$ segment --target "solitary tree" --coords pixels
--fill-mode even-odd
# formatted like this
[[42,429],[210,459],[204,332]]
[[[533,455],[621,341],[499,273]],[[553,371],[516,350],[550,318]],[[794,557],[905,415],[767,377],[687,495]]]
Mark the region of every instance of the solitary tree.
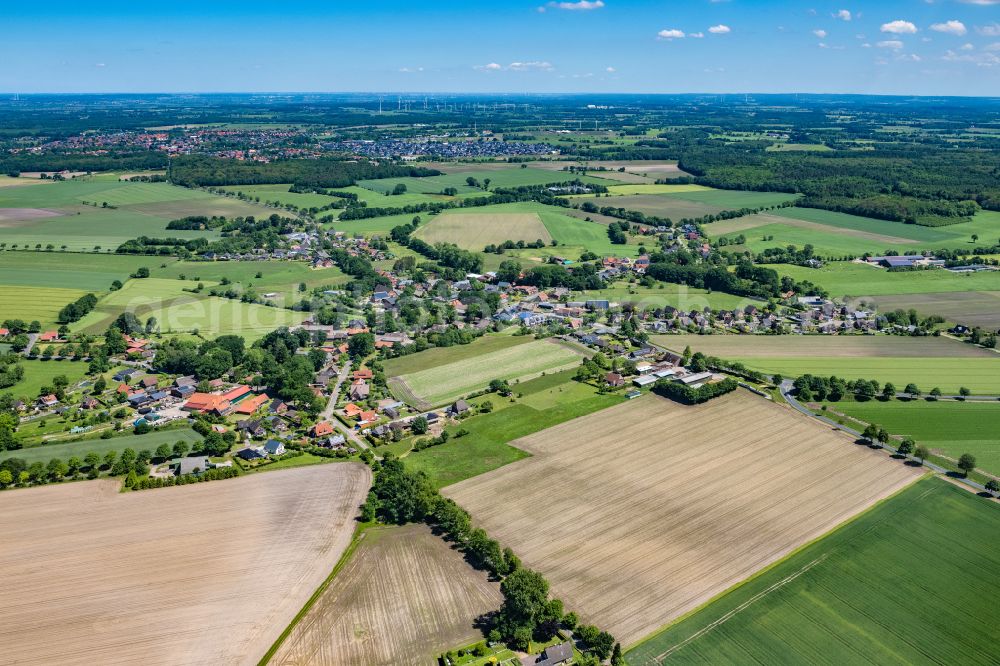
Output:
[[989,492],[993,494],[1000,493],[1000,483],[995,479],[990,479],[986,484],[985,488]]
[[879,431],[878,427],[874,424],[868,424],[864,430],[862,436],[866,441],[873,444],[878,435]]
[[966,387],[962,386],[959,390],[959,395],[963,397],[967,397],[971,395],[971,390]]
[[914,455],[919,461],[922,466],[930,454],[929,450],[924,446],[919,446],[915,450]]
[[904,456],[908,456],[914,451],[915,445],[915,441],[911,438],[908,437],[903,439],[899,446],[897,450],[899,454]]
[[884,399],[888,400],[894,397],[896,393],[896,388],[891,382],[887,382],[884,386],[882,391],[882,395]]
[[878,432],[876,436],[878,442],[880,446],[884,446],[888,442],[889,438],[889,433],[883,428],[879,428]]
[[971,454],[965,453],[960,456],[958,462],[958,466],[964,473],[966,477],[976,468],[976,458]]
[[934,387],[930,392],[930,396],[935,400],[942,395],[940,388],[936,387]]
[[908,383],[903,391],[911,396],[913,398],[922,395],[920,390],[915,383]]

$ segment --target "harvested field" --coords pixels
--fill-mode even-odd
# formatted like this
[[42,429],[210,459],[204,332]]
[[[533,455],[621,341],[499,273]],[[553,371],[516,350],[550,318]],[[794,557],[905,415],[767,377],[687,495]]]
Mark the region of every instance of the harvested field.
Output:
[[0,561],[7,589],[0,599],[0,630],[5,662],[23,664],[252,664],[262,656],[328,574],[352,538],[357,507],[370,487],[370,473],[364,465],[341,463],[262,474],[230,480],[122,494],[116,481],[83,482],[7,492],[0,495],[0,528],[5,536]]
[[481,252],[486,245],[502,243],[507,240],[533,242],[539,239],[548,244],[552,238],[537,213],[484,214],[466,213],[454,213],[438,215],[416,231],[415,236],[431,244],[442,242],[453,243],[462,248]]
[[948,293],[920,293],[891,296],[881,296],[872,298],[882,312],[898,309],[915,309],[923,315],[937,314],[952,322],[981,327],[990,330],[1000,330],[1000,291],[969,291]]
[[753,335],[664,335],[652,337],[655,342],[671,350],[682,351],[689,345],[694,351],[729,359],[768,358],[812,358],[820,356],[827,358],[908,358],[913,357],[964,358],[975,357],[996,359],[997,355],[992,351],[943,337],[862,336],[792,335],[779,336]]
[[581,620],[605,628],[628,646],[916,479],[920,473],[796,413],[742,391],[693,408],[650,395],[511,442],[534,456],[446,488],[443,492],[470,511],[476,523],[549,579],[555,596],[580,613]]
[[495,351],[453,362],[449,362],[430,368],[392,378],[388,384],[398,397],[412,405],[426,408],[447,403],[469,393],[486,388],[492,379],[506,379],[512,382],[525,380],[539,375],[544,372],[553,372],[570,368],[578,364],[586,353],[585,349],[551,340],[540,340]]
[[405,664],[437,664],[436,656],[445,650],[475,641],[483,634],[473,626],[475,618],[499,607],[502,601],[498,584],[488,580],[484,572],[473,569],[462,556],[423,524],[412,524],[403,527],[369,530],[344,566],[280,647],[270,663],[283,665],[366,666]]
[[63,213],[59,211],[36,208],[0,208],[0,223],[5,223],[21,221],[27,221],[62,215]]

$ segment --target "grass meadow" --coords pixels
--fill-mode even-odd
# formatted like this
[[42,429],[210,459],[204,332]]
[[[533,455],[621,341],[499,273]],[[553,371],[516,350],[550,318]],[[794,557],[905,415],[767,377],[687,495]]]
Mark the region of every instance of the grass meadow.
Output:
[[[64,375],[69,379],[71,385],[83,379],[88,369],[88,364],[81,361],[57,360],[33,360],[27,359],[20,362],[24,369],[24,376],[21,381],[4,390],[19,398],[25,398],[30,401],[38,397],[42,386],[52,386],[53,377]],[[44,348],[43,344],[40,348]]]
[[[120,452],[129,447],[137,451],[147,450],[152,452],[160,445],[165,443],[172,445],[177,442],[184,441],[190,445],[201,440],[201,436],[188,427],[154,430],[144,435],[127,435],[105,439],[95,438],[62,443],[41,445],[10,451],[0,452],[0,459],[14,457],[23,459],[29,464],[38,461],[48,462],[51,458],[60,458],[67,461],[72,455],[83,459],[89,452],[95,452],[103,457],[109,451]],[[22,425],[20,429],[30,433],[32,426],[30,422]]]
[[1000,592],[1000,556],[995,547],[995,535],[1000,529],[1000,507],[941,480],[933,478],[918,482],[734,588],[659,633],[634,646],[625,656],[630,664],[808,663],[815,664],[956,663],[995,664],[997,643],[1000,639],[1000,610],[995,602]]

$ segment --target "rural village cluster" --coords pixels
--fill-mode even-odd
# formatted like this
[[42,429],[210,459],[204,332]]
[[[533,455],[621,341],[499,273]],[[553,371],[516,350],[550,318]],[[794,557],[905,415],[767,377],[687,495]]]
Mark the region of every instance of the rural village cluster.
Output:
[[[999,663],[1000,575],[996,538],[1000,524],[1000,175],[1000,106],[984,101],[878,103],[863,97],[629,97],[383,97],[359,96],[29,96],[0,102],[0,524],[11,537],[0,560],[14,587],[0,602],[0,631],[12,663],[136,663],[409,664],[534,666],[699,663]],[[118,627],[130,637],[123,649],[103,627]]]

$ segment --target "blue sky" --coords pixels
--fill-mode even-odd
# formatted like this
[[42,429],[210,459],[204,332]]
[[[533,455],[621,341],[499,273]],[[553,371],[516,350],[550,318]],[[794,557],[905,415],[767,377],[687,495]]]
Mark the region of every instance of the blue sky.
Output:
[[307,2],[180,0],[165,3],[50,1],[9,3],[4,9],[0,59],[0,90],[10,92],[404,91],[423,92],[801,92],[1000,96],[1000,0],[890,0],[877,2],[777,0],[589,0],[562,2],[511,0],[388,0]]

